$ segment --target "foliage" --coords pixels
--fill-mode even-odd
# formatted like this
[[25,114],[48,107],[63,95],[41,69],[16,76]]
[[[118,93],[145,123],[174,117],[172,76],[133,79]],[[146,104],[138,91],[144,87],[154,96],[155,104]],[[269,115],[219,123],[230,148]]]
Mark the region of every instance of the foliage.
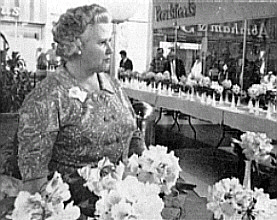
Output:
[[27,71],[25,67],[25,62],[20,56],[18,52],[13,52],[11,57],[8,58],[7,62],[7,66],[2,69],[4,69],[0,77],[0,101],[1,105],[0,108],[0,112],[15,112],[19,109],[23,102],[25,97],[33,88],[32,83],[32,79],[30,78],[31,72]]

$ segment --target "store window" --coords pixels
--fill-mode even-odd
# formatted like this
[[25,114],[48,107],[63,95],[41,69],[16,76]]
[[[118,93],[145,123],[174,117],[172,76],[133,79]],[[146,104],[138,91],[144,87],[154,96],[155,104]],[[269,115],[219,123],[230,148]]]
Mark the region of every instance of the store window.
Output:
[[[185,65],[186,75],[190,73],[197,58],[201,59],[202,65],[202,74],[205,76],[210,76],[212,80],[216,80],[221,81],[227,78],[231,80],[233,84],[240,84],[243,71],[243,89],[246,90],[252,84],[259,83],[262,78],[270,72],[277,75],[277,17],[271,18],[256,19],[217,24],[200,24],[188,26],[183,26],[164,28],[154,30],[153,45],[154,50],[159,47],[163,47],[166,55],[168,51],[168,47],[175,45],[180,59],[182,59]],[[243,32],[246,24],[246,33]]]

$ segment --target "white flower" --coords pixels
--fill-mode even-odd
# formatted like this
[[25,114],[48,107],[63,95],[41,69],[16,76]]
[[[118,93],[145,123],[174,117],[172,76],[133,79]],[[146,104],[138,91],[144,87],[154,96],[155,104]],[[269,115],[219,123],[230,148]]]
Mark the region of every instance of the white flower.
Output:
[[28,192],[22,191],[18,194],[14,204],[15,208],[12,212],[11,219],[16,220],[70,220],[75,220],[79,218],[80,214],[80,210],[78,206],[73,206],[73,202],[69,204],[65,207],[63,202],[68,200],[71,196],[69,190],[69,186],[65,183],[63,181],[59,173],[55,172],[53,177],[48,183],[41,196],[39,193],[32,195]]
[[127,167],[130,171],[132,173],[138,174],[136,173],[138,173],[139,165],[139,161],[138,156],[137,154],[133,154],[129,159],[128,162]]
[[179,80],[178,81],[177,76],[173,76],[172,79],[172,83],[174,84],[178,84]]
[[233,84],[232,90],[234,94],[238,95],[240,92],[240,86],[236,84],[234,86]]
[[155,81],[158,82],[162,81],[164,78],[163,74],[160,72],[156,74],[155,77]]
[[87,96],[87,92],[83,91],[78,87],[76,86],[77,87],[73,87],[69,89],[69,97],[73,98],[78,99],[82,102],[84,102]]
[[209,202],[207,205],[207,209],[211,210],[214,214],[216,219],[219,219],[222,215],[231,216],[235,215],[240,209],[240,208],[237,203],[237,198],[242,198],[237,196],[243,194],[243,188],[238,179],[234,178],[230,179],[228,178],[224,179],[223,179],[215,184],[212,188],[209,188]]
[[186,81],[186,77],[184,75],[180,77],[180,82],[185,83]]
[[80,208],[78,206],[74,206],[72,201],[71,203],[67,204],[67,206],[62,210],[58,212],[53,214],[53,215],[48,218],[45,219],[48,220],[75,220],[79,218],[80,216]]
[[97,195],[99,195],[103,189],[112,189],[118,177],[121,180],[124,170],[123,164],[121,164],[116,168],[113,163],[111,163],[109,159],[105,156],[103,159],[98,162],[98,166],[96,168],[92,168],[88,165],[78,170],[79,175],[84,178],[87,182],[83,185],[86,187]]
[[271,200],[269,196],[269,194],[265,194],[263,189],[256,189],[255,187],[253,194],[253,196],[256,201],[255,206],[254,204],[254,209],[252,210],[252,214],[257,217],[257,219],[261,218],[262,219],[270,219],[270,217],[274,214],[276,214],[277,203],[276,200]]
[[211,83],[211,81],[210,77],[203,77],[203,79],[201,81],[203,85],[203,86],[208,87],[210,87]]
[[111,215],[113,219],[118,220],[125,220],[129,219],[129,217],[133,215],[133,210],[131,204],[126,202],[122,200],[117,204],[114,205],[111,209]]
[[140,169],[138,171],[138,177],[140,181],[158,184],[161,188],[161,191],[167,194],[169,194],[172,186],[175,185],[181,169],[179,165],[179,159],[174,156],[174,152],[167,153],[167,148],[163,146],[158,145],[156,146],[149,146],[149,149],[144,151],[138,159]]
[[[158,195],[158,194],[155,195],[151,194],[151,196],[140,197],[137,203],[133,204],[133,207],[134,211],[138,217],[138,219],[156,219],[154,220],[162,219],[161,213],[164,207],[164,204],[162,200]],[[144,194],[147,195],[147,193]]]
[[257,161],[266,159],[271,155],[269,154],[273,149],[273,145],[270,144],[271,140],[272,139],[267,138],[266,134],[264,133],[260,133],[250,132],[248,131],[241,135],[241,141],[234,140],[240,145],[243,150],[243,152],[248,160],[253,160]]
[[260,94],[260,90],[259,86],[256,85],[258,84],[253,84],[248,90],[248,94],[251,98],[256,99]]
[[232,83],[231,80],[228,80],[226,79],[221,83],[224,88],[226,89],[230,89],[232,87]]
[[42,219],[43,209],[43,202],[40,194],[36,193],[35,195],[31,195],[30,193],[25,191],[20,191],[15,201],[14,207],[15,205],[15,207],[12,213],[11,218],[13,220],[23,220],[38,219]]
[[47,197],[47,200],[52,202],[56,204],[62,202],[69,200],[71,196],[68,184],[63,182],[61,175],[57,172],[55,172],[53,177],[48,183],[45,190],[44,194],[46,194],[43,196]]
[[165,80],[169,80],[170,78],[170,72],[168,71],[164,71],[163,75]]

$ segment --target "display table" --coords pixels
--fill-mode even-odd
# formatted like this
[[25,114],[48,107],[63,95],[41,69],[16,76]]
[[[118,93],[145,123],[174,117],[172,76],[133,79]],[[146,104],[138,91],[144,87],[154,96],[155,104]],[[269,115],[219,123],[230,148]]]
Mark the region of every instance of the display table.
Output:
[[226,104],[222,106],[218,105],[214,106],[201,103],[199,97],[194,97],[195,101],[191,101],[188,97],[175,95],[167,95],[159,94],[154,92],[146,91],[142,91],[129,88],[123,88],[129,97],[147,102],[151,104],[157,108],[165,108],[182,112],[184,114],[189,115],[198,119],[208,121],[214,124],[226,125],[239,130],[244,131],[250,131],[266,133],[268,137],[272,139],[277,140],[277,117],[275,112],[273,115],[271,120],[267,119],[266,116],[265,111],[261,111],[259,115],[250,114],[246,106],[240,107],[237,109],[232,109],[230,105]]

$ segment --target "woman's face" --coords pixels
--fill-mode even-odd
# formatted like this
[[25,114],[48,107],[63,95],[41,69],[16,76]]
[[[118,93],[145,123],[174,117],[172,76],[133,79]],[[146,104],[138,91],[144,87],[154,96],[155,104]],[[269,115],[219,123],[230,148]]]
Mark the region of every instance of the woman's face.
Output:
[[91,73],[98,72],[108,72],[110,68],[112,50],[110,45],[111,41],[112,30],[112,26],[109,22],[108,24],[101,24],[89,25],[85,32],[83,33],[81,38],[82,40],[82,48],[81,46],[82,56],[81,54],[82,65],[86,65],[86,67]]

